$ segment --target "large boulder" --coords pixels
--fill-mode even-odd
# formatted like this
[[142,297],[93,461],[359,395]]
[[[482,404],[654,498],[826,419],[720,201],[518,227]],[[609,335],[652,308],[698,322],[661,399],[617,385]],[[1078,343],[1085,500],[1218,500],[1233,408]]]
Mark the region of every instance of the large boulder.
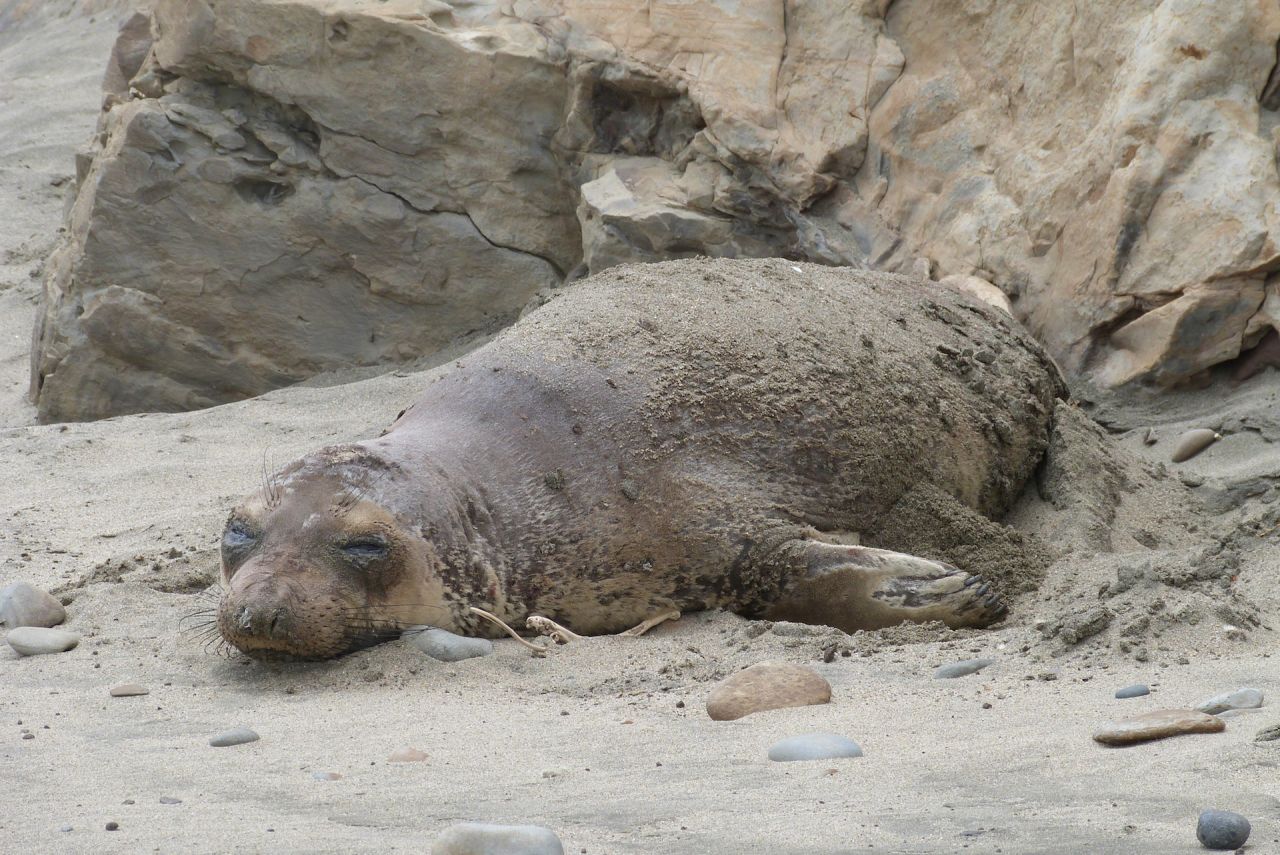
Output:
[[1280,323],[1276,146],[1280,77],[1274,75],[1280,12],[1273,4],[1204,4],[1190,0],[1009,4],[980,0],[867,0],[825,4],[700,0],[533,0],[467,4],[423,0],[160,0],[149,22],[133,20],[110,61],[100,133],[80,164],[78,195],[48,274],[33,356],[32,384],[42,419],[86,419],[140,410],[196,408],[252,395],[331,369],[399,362],[431,353],[461,334],[506,324],[537,291],[616,264],[696,255],[785,257],[922,274],[1002,303],[1001,294],[1072,375],[1104,385],[1183,382],[1238,356]]

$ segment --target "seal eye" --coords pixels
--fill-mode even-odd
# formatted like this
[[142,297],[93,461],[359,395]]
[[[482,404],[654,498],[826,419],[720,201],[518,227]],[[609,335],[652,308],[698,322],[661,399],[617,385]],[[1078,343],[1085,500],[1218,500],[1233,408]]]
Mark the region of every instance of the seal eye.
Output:
[[341,544],[341,549],[346,556],[359,562],[363,562],[385,558],[389,551],[389,546],[386,540],[380,536],[374,535],[362,535],[347,540]]
[[246,523],[240,520],[232,520],[227,524],[222,540],[222,546],[229,551],[235,551],[242,550],[252,545],[257,539],[254,533]]

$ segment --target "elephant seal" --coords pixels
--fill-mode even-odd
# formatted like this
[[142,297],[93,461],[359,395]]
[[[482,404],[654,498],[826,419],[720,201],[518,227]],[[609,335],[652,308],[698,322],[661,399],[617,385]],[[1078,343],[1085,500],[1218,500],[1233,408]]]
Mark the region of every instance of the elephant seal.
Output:
[[701,260],[617,267],[567,287],[487,344],[435,376],[421,396],[378,438],[325,448],[291,463],[231,513],[222,536],[222,590],[217,623],[225,640],[253,657],[328,658],[390,637],[409,625],[427,624],[474,636],[496,632],[468,609],[479,606],[513,623],[539,613],[584,634],[613,633],[664,610],[728,609],[746,615],[828,624],[849,631],[933,618],[955,626],[983,626],[1001,617],[1005,606],[978,574],[914,556],[856,545],[855,532],[869,537],[907,489],[928,484],[989,518],[1003,515],[1032,472],[1048,442],[1055,399],[1066,391],[1051,361],[1025,330],[997,308],[901,276],[771,260]]

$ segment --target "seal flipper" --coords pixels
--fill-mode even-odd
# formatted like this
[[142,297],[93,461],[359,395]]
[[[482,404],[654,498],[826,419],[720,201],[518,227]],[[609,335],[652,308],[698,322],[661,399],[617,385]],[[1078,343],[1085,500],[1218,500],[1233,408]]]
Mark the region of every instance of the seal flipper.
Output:
[[938,620],[954,628],[987,626],[1004,616],[1007,607],[979,576],[972,575],[948,564],[893,551],[803,538],[786,542],[776,555],[793,566],[794,577],[779,599],[765,611],[765,618],[834,626],[845,631],[882,628],[906,621],[917,622]]

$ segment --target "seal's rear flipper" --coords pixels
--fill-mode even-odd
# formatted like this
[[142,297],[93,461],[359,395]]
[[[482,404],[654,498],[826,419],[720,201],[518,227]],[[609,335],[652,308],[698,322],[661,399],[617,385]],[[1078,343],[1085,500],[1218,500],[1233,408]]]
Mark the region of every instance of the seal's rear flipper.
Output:
[[954,628],[988,626],[1006,614],[1006,606],[980,577],[971,575],[951,565],[897,552],[860,546],[834,544],[811,539],[797,539],[786,543],[776,554],[794,567],[795,579],[763,616],[768,618],[834,626],[845,631],[882,628],[906,621],[919,622],[938,620]]

